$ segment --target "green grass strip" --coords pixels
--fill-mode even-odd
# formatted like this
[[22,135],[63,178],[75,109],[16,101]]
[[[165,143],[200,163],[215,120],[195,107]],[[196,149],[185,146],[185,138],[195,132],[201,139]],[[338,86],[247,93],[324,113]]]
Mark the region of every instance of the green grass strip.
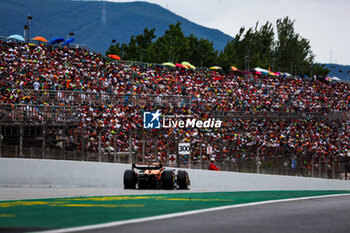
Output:
[[63,198],[30,200],[10,201],[0,201],[0,228],[18,227],[62,228],[97,224],[153,216],[222,206],[272,200],[314,196],[350,193],[349,191],[255,191],[251,192],[233,192],[187,193],[162,194],[152,195],[134,195],[91,197]]

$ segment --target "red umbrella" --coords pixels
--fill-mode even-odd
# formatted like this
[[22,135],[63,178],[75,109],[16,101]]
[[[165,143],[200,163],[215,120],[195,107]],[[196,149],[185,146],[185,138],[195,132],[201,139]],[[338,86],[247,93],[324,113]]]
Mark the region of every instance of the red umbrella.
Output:
[[116,60],[121,60],[121,58],[117,55],[113,54],[109,54],[108,57],[109,57]]
[[187,67],[181,64],[177,63],[175,63],[175,66],[186,69],[189,69]]

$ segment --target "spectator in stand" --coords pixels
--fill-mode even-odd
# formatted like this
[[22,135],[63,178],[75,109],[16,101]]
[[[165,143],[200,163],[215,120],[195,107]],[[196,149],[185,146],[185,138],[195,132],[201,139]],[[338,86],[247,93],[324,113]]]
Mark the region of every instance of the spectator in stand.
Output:
[[[295,119],[263,119],[246,120],[224,117],[224,127],[212,130],[180,129],[163,129],[155,131],[143,131],[142,126],[142,112],[160,110],[164,115],[187,114],[199,119],[206,119],[222,113],[222,117],[232,112],[246,112],[253,115],[268,112],[310,112],[320,115],[331,112],[350,112],[350,84],[339,82],[332,83],[304,80],[294,77],[288,78],[265,75],[245,74],[238,73],[225,75],[218,79],[212,70],[170,70],[160,66],[129,66],[108,62],[99,55],[83,49],[48,47],[41,45],[32,46],[28,44],[0,43],[0,103],[12,105],[17,104],[28,104],[44,106],[53,106],[57,105],[77,107],[75,112],[80,118],[80,134],[76,133],[71,140],[75,142],[85,139],[81,144],[86,146],[86,150],[95,153],[98,149],[98,129],[103,126],[102,147],[112,146],[116,137],[118,151],[127,151],[129,147],[129,135],[133,135],[132,148],[142,148],[143,139],[147,141],[146,154],[152,160],[152,156],[163,158],[167,155],[167,150],[176,148],[175,142],[179,139],[198,143],[219,141],[229,145],[220,157],[221,161],[232,153],[244,157],[254,156],[257,148],[261,147],[261,156],[268,156],[270,151],[279,156],[294,154],[299,158],[305,158],[305,162],[310,162],[313,156],[330,161],[340,153],[342,157],[350,151],[350,125],[345,124],[338,128],[322,117],[318,119],[309,118]],[[193,157],[199,158],[199,148]]]
[[215,164],[215,159],[213,158],[211,158],[211,161],[209,165],[209,170],[211,170],[220,171],[220,170]]

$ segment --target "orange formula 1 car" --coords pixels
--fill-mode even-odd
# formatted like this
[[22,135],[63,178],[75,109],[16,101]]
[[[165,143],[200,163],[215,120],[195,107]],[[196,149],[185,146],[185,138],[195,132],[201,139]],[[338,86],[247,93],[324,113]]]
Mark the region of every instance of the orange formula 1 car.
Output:
[[174,188],[181,189],[188,189],[190,182],[187,172],[183,170],[179,170],[176,175],[174,170],[165,169],[162,164],[156,163],[150,165],[138,165],[132,164],[132,169],[125,170],[124,175],[124,188],[127,189],[176,189]]

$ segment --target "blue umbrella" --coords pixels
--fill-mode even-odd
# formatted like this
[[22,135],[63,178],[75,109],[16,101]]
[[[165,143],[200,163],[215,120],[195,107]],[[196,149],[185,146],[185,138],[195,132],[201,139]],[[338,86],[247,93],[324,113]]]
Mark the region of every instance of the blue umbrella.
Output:
[[71,39],[67,39],[63,44],[68,44],[72,43],[75,39],[73,38],[69,38]]
[[9,35],[8,39],[14,39],[20,41],[25,41],[25,40],[21,35],[15,34],[10,36]]
[[56,38],[52,38],[50,41],[50,44],[60,43],[65,41],[65,39],[61,37],[54,37]]

